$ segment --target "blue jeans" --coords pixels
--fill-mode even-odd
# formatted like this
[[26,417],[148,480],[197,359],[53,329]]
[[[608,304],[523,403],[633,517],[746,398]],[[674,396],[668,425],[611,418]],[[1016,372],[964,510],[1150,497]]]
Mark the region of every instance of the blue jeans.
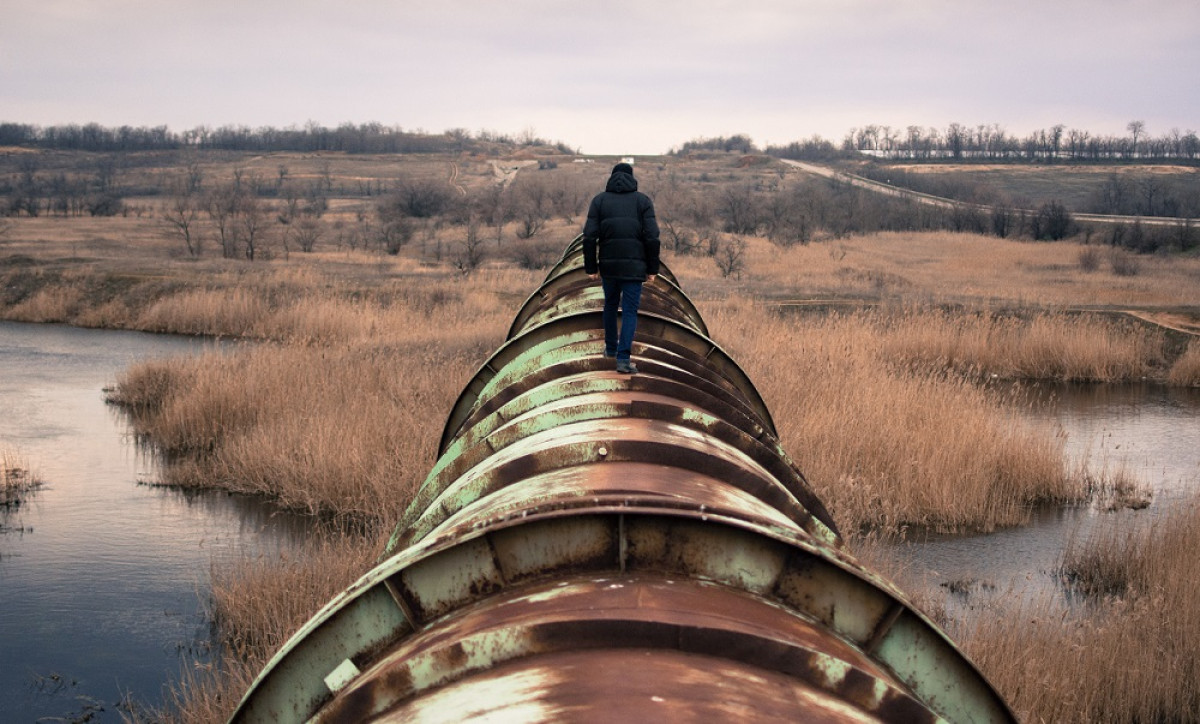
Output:
[[[634,336],[643,283],[638,281],[601,278],[605,298],[603,313],[606,352],[615,352],[616,361],[626,361],[630,359],[632,343]],[[620,309],[620,333],[618,338],[618,305]]]

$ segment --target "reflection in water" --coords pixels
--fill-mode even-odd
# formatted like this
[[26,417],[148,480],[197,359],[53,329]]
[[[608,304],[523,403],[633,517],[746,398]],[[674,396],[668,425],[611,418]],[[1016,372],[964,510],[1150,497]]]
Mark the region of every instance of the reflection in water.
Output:
[[1061,592],[1054,573],[1061,563],[1061,555],[1073,535],[1084,541],[1095,526],[1127,521],[1132,522],[1163,515],[1200,491],[1200,390],[1144,384],[1116,385],[1062,385],[1034,385],[1025,390],[1033,420],[1059,425],[1066,436],[1066,452],[1073,465],[1086,464],[1093,473],[1125,471],[1154,492],[1151,505],[1147,509],[1104,512],[1088,507],[1034,511],[1028,525],[984,535],[934,537],[904,544],[893,551],[903,563],[904,572],[897,581],[906,591],[941,590],[959,594],[947,600],[949,613],[979,594],[1028,598]]
[[3,721],[33,721],[40,717],[92,717],[91,721],[121,721],[116,703],[124,697],[152,705],[160,702],[163,685],[178,677],[186,653],[203,652],[209,635],[201,609],[210,561],[247,552],[271,554],[297,544],[308,531],[306,520],[275,514],[252,499],[220,493],[189,493],[137,484],[157,479],[156,461],[138,451],[121,414],[105,404],[102,391],[129,363],[147,358],[199,353],[212,344],[185,338],[0,322],[0,449],[16,451],[45,483],[6,523],[10,531],[0,536],[0,709]]

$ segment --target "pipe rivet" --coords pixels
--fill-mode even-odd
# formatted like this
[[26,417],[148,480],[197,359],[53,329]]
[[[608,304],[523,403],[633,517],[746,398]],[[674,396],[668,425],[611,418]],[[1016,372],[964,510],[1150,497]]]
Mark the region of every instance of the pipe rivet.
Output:
[[603,446],[602,446],[597,450],[599,457],[603,457],[607,456],[608,452],[607,448]]

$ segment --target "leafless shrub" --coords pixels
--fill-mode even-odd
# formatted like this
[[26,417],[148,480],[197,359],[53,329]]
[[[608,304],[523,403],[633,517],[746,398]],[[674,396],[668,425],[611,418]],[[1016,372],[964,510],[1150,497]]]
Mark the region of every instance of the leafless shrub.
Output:
[[741,237],[733,236],[719,242],[714,259],[724,279],[735,275],[739,280],[745,267],[745,257],[746,243]]
[[1136,276],[1140,271],[1140,264],[1135,256],[1119,249],[1114,248],[1109,250],[1108,257],[1108,261],[1113,273],[1118,276],[1127,277]]
[[462,273],[468,275],[477,269],[482,263],[485,257],[484,243],[479,231],[479,222],[472,218],[466,226],[465,235],[459,246],[458,252],[454,259],[455,266]]
[[323,223],[317,218],[313,216],[305,215],[300,220],[295,227],[295,238],[302,252],[312,252],[316,244],[323,237],[325,230]]
[[507,246],[507,256],[523,269],[538,270],[548,268],[560,258],[562,251],[561,244],[555,240],[537,241],[529,239],[515,242]]
[[1088,246],[1080,250],[1077,258],[1080,269],[1085,272],[1090,273],[1097,271],[1100,268],[1101,256],[1099,251],[1096,247]]

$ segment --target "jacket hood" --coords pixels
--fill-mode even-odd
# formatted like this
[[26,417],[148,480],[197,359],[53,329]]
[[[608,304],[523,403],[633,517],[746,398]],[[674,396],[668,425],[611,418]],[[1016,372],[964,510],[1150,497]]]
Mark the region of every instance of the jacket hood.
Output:
[[609,192],[622,193],[627,193],[636,191],[638,187],[636,178],[632,174],[622,171],[618,171],[611,174],[607,182],[605,190]]

